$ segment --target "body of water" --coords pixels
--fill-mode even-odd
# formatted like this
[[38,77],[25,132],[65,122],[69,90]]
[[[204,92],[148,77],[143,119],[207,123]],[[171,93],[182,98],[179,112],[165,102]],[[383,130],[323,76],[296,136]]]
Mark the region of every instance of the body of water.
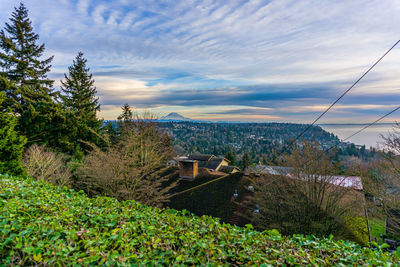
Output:
[[[388,124],[377,124],[370,127],[361,132],[348,140],[353,143],[359,145],[366,145],[367,148],[371,147],[376,147],[380,146],[383,141],[380,135],[387,135],[393,128],[395,124]],[[325,130],[334,134],[342,140],[348,137],[356,132],[366,126],[362,124],[322,124],[318,126],[320,126]]]

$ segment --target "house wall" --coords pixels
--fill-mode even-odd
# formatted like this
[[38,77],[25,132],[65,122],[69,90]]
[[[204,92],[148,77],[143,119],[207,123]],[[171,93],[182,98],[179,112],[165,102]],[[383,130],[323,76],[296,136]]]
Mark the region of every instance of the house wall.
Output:
[[217,172],[221,167],[222,166],[228,166],[229,164],[229,162],[224,159],[225,160],[222,160],[220,164],[215,169]]
[[229,162],[224,159],[221,163],[220,167],[221,166],[228,166],[229,164]]

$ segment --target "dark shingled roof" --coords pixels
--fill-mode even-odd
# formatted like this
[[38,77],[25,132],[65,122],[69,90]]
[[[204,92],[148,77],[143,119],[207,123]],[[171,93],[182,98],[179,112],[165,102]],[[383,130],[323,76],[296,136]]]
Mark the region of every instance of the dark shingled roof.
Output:
[[210,161],[206,162],[204,163],[206,163],[204,167],[210,169],[216,170],[216,169],[221,163],[224,159],[225,158],[212,158]]
[[231,173],[233,170],[237,169],[239,172],[240,170],[238,167],[234,166],[220,166],[222,167],[218,170],[222,172]]
[[215,156],[210,154],[193,154],[189,156],[190,161],[191,160],[206,161],[212,160],[211,159],[215,158]]
[[230,161],[224,158],[225,157],[218,158],[211,154],[193,154],[188,157],[189,160],[194,160],[198,161],[198,167],[201,168],[206,168],[216,170],[223,160],[224,160],[228,162]]

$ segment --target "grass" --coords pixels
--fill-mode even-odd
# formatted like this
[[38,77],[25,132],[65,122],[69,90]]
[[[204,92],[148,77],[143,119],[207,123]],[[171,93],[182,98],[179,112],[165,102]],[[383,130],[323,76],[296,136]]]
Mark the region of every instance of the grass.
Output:
[[385,233],[385,220],[383,219],[373,218],[369,220],[371,235],[372,239],[376,239],[377,243],[379,243],[379,244],[383,243],[383,240],[381,236],[382,235]]

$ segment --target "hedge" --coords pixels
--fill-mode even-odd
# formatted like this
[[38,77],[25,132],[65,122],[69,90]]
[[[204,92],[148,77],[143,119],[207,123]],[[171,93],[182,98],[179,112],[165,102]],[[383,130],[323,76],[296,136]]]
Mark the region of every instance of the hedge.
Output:
[[391,253],[380,249],[363,248],[356,244],[348,241],[335,241],[331,238],[319,239],[312,236],[301,236],[283,237],[275,230],[260,232],[254,231],[250,224],[243,228],[220,223],[218,219],[207,216],[198,217],[186,211],[152,208],[133,201],[118,202],[114,199],[106,197],[88,198],[84,193],[53,186],[42,181],[0,176],[0,265],[49,265],[53,266],[70,265],[130,265],[139,263],[145,265],[193,265],[206,264],[217,265],[268,264],[277,265],[281,264],[292,265],[335,265],[339,264],[354,265],[385,265],[390,262],[399,267],[400,251]]

